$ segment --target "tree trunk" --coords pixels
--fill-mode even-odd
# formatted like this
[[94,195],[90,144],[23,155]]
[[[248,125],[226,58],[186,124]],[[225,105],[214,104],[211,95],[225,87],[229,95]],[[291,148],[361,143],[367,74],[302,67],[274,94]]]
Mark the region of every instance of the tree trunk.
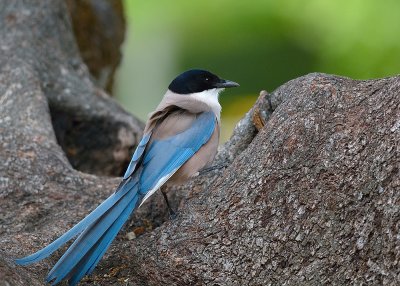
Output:
[[[82,281],[82,285],[183,285],[214,285],[381,284],[398,285],[400,281],[400,146],[400,77],[363,81],[322,74],[310,74],[286,83],[271,94],[262,92],[256,104],[238,124],[231,139],[220,148],[215,164],[220,167],[204,173],[186,185],[170,190],[170,197],[178,211],[178,218],[168,220],[162,196],[157,194],[136,213],[125,227],[92,275]],[[29,267],[16,266],[12,259],[29,254],[46,245],[70,228],[113,191],[120,179],[91,174],[120,175],[141,135],[142,123],[127,113],[112,99],[92,83],[91,77],[78,52],[65,2],[52,0],[10,1],[0,1],[0,176],[0,281],[5,285],[42,285],[47,272],[62,253],[58,252],[45,261]]]

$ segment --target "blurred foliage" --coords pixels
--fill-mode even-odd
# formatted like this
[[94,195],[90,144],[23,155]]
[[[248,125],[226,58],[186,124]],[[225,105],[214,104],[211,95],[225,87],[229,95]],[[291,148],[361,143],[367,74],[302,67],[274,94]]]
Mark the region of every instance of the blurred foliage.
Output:
[[151,1],[125,0],[125,7],[128,24],[127,40],[124,46],[124,58],[116,80],[116,95],[126,108],[143,119],[157,105],[170,81],[179,73],[193,67],[209,69],[222,77],[239,82],[242,87],[226,91],[222,96],[224,131],[223,139],[226,139],[235,122],[248,110],[262,89],[270,91],[287,81],[310,72],[323,72],[363,79],[393,75],[399,72],[400,64],[400,41],[397,35],[400,25],[400,0],[377,1],[369,0],[310,0],[306,1],[286,0],[281,1],[263,0],[244,1],[212,0],[195,1],[171,0],[167,2]]

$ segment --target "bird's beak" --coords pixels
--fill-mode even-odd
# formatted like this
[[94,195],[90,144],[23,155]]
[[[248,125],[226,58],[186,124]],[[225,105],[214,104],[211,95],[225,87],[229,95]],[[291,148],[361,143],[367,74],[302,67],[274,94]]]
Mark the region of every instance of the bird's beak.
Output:
[[225,88],[238,87],[239,85],[238,83],[228,80],[221,79],[218,83],[215,84],[215,87],[218,88]]

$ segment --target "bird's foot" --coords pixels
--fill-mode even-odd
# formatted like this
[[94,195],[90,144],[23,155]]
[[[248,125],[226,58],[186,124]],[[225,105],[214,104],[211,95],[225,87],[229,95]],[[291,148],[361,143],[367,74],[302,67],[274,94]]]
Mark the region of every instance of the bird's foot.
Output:
[[162,189],[161,192],[165,200],[169,213],[169,218],[172,220],[176,218],[177,216],[176,212],[172,209],[169,203],[168,198],[166,194]]

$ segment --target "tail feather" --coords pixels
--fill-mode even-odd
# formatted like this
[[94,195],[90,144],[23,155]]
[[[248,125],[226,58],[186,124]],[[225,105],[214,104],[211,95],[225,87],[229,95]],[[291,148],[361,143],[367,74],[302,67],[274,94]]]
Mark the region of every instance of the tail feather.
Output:
[[[49,282],[55,279],[53,283],[57,283],[69,275],[80,262],[85,260],[85,255],[90,253],[93,248],[93,255],[88,257],[89,259],[93,256],[97,258],[97,254],[104,250],[100,248],[96,251],[99,245],[109,245],[133,210],[136,205],[136,203],[132,205],[132,202],[138,200],[137,188],[131,188],[128,192],[99,218],[86,228],[79,236],[59,260],[49,273],[47,280]],[[104,241],[103,244],[100,242]]]
[[120,216],[107,231],[85,255],[77,265],[71,270],[69,274],[70,278],[69,283],[71,285],[75,285],[86,275],[91,273],[94,269],[104,254],[107,250],[117,234],[122,227],[124,223],[128,218],[130,214],[133,210],[137,203],[138,197],[136,196],[128,205]]
[[60,237],[44,248],[26,257],[18,259],[17,258],[15,262],[20,265],[26,265],[37,262],[51,255],[55,251],[67,242],[85,230],[87,226],[91,224],[97,220],[102,216],[112,207],[116,204],[125,196],[127,192],[131,189],[137,184],[137,180],[129,180],[119,188],[119,191],[114,193],[94,210],[86,217],[77,224],[67,232]]
[[[116,234],[115,233],[112,237],[111,235],[113,232],[113,230],[110,230],[110,237],[104,240],[106,241],[108,240],[107,245],[106,243],[103,249],[103,245],[99,246],[100,247],[98,248],[103,250],[97,254],[96,260],[91,264],[89,270],[88,268],[87,274],[91,274],[102,257],[110,245],[114,238],[115,238]],[[139,201],[139,196],[136,197],[135,197],[131,204],[128,205],[129,210],[125,213],[124,214],[121,219],[115,227],[121,229],[123,223],[128,219],[130,212],[131,214],[136,207]],[[118,225],[121,224],[121,226]]]

